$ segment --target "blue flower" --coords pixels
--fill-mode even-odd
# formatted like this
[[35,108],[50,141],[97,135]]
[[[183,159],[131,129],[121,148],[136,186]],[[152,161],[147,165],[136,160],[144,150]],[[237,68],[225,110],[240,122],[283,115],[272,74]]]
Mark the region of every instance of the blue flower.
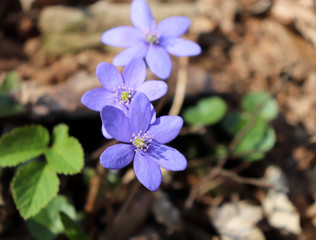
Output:
[[108,148],[101,154],[100,159],[102,166],[111,169],[119,169],[126,166],[134,160],[133,165],[136,176],[141,183],[148,189],[152,191],[158,190],[161,182],[161,172],[160,167],[174,171],[184,170],[187,166],[187,162],[184,156],[174,148],[163,145],[174,139],[179,133],[183,124],[182,118],[178,116],[164,116],[157,118],[155,122],[151,124],[152,114],[149,100],[143,92],[136,95],[131,103],[128,113],[128,117],[120,110],[112,106],[105,106],[101,111],[101,116],[104,127],[111,136],[122,143],[114,145]]
[[[135,59],[126,66],[121,75],[113,65],[105,62],[98,64],[96,70],[96,74],[102,86],[102,87],[90,90],[83,95],[81,99],[81,103],[92,110],[99,111],[106,105],[111,105],[122,110],[127,116],[128,109],[131,102],[136,93],[141,92],[147,95],[150,101],[156,100],[167,93],[168,86],[164,81],[156,80],[151,80],[145,81],[146,75],[146,65],[142,59]],[[102,126],[102,132],[104,136],[109,139],[112,138]],[[155,114],[153,114],[152,122],[155,120]],[[151,105],[152,112],[154,112],[153,106]]]
[[126,48],[125,50],[116,56],[113,60],[113,64],[117,66],[124,66],[130,62],[133,58],[145,58],[148,66],[153,73],[162,79],[168,78],[171,72],[172,66],[172,62],[168,54],[168,53],[178,57],[199,55],[201,53],[201,49],[199,45],[191,41],[179,38],[182,35],[187,31],[191,23],[189,18],[182,16],[176,16],[167,18],[161,21],[156,25],[149,7],[145,0],[134,0],[131,5],[131,20],[134,26],[121,26],[110,29],[102,34],[101,41],[105,44]]
[[122,76],[113,65],[103,62],[98,65],[96,69],[96,74],[102,86],[102,87],[90,90],[83,95],[81,99],[82,104],[95,111],[100,111],[106,105],[112,105],[122,110],[126,115],[131,102],[136,93],[141,92],[147,95],[150,101],[155,100],[163,96],[167,92],[168,86],[164,81],[154,80],[145,81],[146,75],[146,65],[142,59],[135,59],[128,64],[123,71]]

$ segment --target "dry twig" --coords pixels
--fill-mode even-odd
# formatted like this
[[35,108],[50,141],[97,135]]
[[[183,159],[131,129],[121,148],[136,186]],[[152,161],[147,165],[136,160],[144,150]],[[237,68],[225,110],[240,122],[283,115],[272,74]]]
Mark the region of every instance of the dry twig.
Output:
[[[225,175],[240,183],[245,183],[254,185],[262,187],[271,187],[267,183],[263,183],[262,181],[254,179],[244,178],[231,171],[224,170],[223,167],[229,158],[234,158],[244,156],[248,156],[252,154],[259,152],[257,151],[252,151],[248,153],[244,153],[241,155],[237,155],[233,153],[233,151],[247,133],[251,130],[254,125],[262,106],[264,106],[266,102],[262,102],[264,103],[257,105],[253,115],[251,119],[242,130],[238,132],[238,133],[231,142],[228,147],[228,156],[225,157],[219,160],[215,167],[204,177],[198,185],[192,188],[188,197],[185,203],[185,208],[191,208],[194,201],[197,198],[201,191],[208,182],[215,178],[219,175]],[[280,83],[277,84],[271,89],[270,94],[274,96],[281,90],[283,86],[288,80],[288,73],[282,77]]]

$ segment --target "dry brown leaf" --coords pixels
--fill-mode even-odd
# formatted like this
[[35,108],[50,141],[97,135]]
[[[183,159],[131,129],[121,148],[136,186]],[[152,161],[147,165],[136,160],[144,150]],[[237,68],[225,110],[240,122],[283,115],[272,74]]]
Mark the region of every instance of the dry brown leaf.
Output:
[[281,189],[287,189],[287,182],[285,178],[284,174],[281,169],[275,166],[270,166],[266,171],[265,176],[266,180],[272,183],[275,188],[269,190],[265,198],[262,203],[264,212],[267,217],[269,224],[273,227],[284,231],[287,233],[297,234],[295,235],[301,234],[300,217],[295,207],[289,199],[285,191]]
[[308,40],[313,43],[313,44],[316,49],[316,13],[312,7],[308,6],[311,3],[303,3],[303,1],[276,0],[271,10],[272,15],[273,15],[278,19],[283,22],[288,24],[293,23],[297,30]]
[[226,240],[231,240],[235,239],[246,240],[254,239],[259,240],[264,240],[265,238],[262,232],[256,226],[257,222],[261,220],[263,216],[263,214],[260,206],[252,205],[249,203],[240,201],[236,203],[227,203],[218,208],[211,210],[210,215],[211,219],[221,236],[221,239]]
[[161,190],[155,192],[154,195],[153,211],[157,222],[164,224],[170,231],[179,230],[181,226],[180,212],[179,211],[172,203],[169,199],[166,193],[165,193]]

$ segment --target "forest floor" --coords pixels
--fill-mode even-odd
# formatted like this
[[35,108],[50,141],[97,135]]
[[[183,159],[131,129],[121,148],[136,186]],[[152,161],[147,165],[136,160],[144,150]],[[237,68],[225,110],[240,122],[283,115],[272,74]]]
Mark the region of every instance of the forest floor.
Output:
[[[170,144],[186,155],[189,165],[185,171],[173,173],[163,173],[163,181],[159,191],[154,193],[140,187],[126,211],[120,211],[135,184],[132,168],[116,172],[108,171],[100,166],[98,159],[103,150],[110,142],[102,136],[99,114],[88,109],[81,104],[80,99],[83,93],[99,85],[94,69],[101,62],[110,62],[121,49],[105,46],[99,41],[102,32],[114,26],[130,25],[129,12],[129,2],[122,0],[105,1],[87,0],[74,1],[68,0],[0,0],[0,83],[10,71],[17,71],[22,86],[14,95],[15,100],[24,106],[24,111],[16,115],[0,118],[1,135],[15,127],[27,124],[41,124],[50,128],[61,122],[68,123],[71,135],[79,139],[85,151],[85,173],[62,177],[60,191],[85,216],[81,224],[83,229],[91,239],[131,239],[135,240],[164,239],[246,239],[250,240],[273,239],[291,239],[316,240],[316,2],[312,0],[182,0],[148,1],[157,20],[176,15],[184,15],[190,17],[192,24],[185,38],[195,41],[202,47],[202,55],[190,58],[186,65],[187,83],[183,110],[205,96],[219,96],[226,101],[230,112],[240,108],[240,101],[246,93],[254,91],[267,91],[277,100],[279,108],[278,117],[270,123],[276,132],[276,145],[261,161],[247,162],[237,159],[220,163],[204,155],[227,138],[218,125],[198,130],[186,125],[178,138]],[[0,192],[0,239],[32,239],[25,223],[15,208],[10,191],[10,181],[15,169],[4,169],[1,175]],[[172,58],[174,66],[171,76],[167,81],[169,88],[167,95],[162,102],[156,102],[163,114],[168,114],[175,91],[178,72],[182,69],[178,58]],[[198,145],[198,154],[191,152],[193,145]],[[154,75],[148,71],[147,79],[156,79]],[[85,181],[89,171],[92,177]],[[58,239],[66,239],[62,234]]]

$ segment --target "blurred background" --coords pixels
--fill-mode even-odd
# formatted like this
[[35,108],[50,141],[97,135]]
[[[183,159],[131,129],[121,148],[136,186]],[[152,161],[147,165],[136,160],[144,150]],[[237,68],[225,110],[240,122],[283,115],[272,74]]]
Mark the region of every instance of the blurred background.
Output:
[[[102,137],[99,114],[88,109],[81,104],[80,99],[83,93],[100,85],[94,73],[99,62],[110,62],[122,49],[103,45],[100,40],[101,34],[107,29],[121,25],[131,25],[129,16],[130,0],[0,0],[0,86],[9,73],[14,83],[9,93],[0,92],[0,135],[4,134],[15,127],[30,124],[42,124],[49,129],[61,122],[68,124],[71,135],[79,139],[85,151],[85,167],[82,173],[74,176],[61,176],[60,193],[64,195],[80,215],[78,223],[90,239],[131,239],[136,240],[155,239],[244,239],[250,240],[273,239],[316,239],[316,22],[316,0],[148,0],[154,16],[157,21],[170,16],[182,15],[190,18],[192,23],[188,32],[184,37],[198,43],[202,48],[202,55],[190,59],[186,67],[187,83],[185,99],[180,115],[204,97],[217,96],[226,102],[228,113],[238,111],[245,95],[251,92],[265,92],[275,99],[278,107],[277,114],[269,123],[276,133],[273,145],[259,161],[248,161],[239,156],[228,156],[221,165],[221,144],[226,144],[232,139],[224,128],[231,123],[217,123],[211,126],[193,126],[188,119],[179,137],[171,144],[187,157],[190,166],[184,172],[164,173],[161,189],[157,193],[152,193],[141,187],[130,206],[118,223],[112,223],[128,195],[132,185],[133,173],[131,168],[116,172],[103,169],[97,161],[108,141]],[[61,231],[46,238],[36,235],[15,209],[10,190],[10,182],[15,169],[1,169],[0,196],[0,239],[68,239]],[[160,109],[160,114],[168,114],[174,95],[180,63],[178,58],[172,58],[174,65],[171,76],[167,81],[169,88],[167,95],[162,102],[155,103]],[[149,70],[146,79],[158,79]]]

